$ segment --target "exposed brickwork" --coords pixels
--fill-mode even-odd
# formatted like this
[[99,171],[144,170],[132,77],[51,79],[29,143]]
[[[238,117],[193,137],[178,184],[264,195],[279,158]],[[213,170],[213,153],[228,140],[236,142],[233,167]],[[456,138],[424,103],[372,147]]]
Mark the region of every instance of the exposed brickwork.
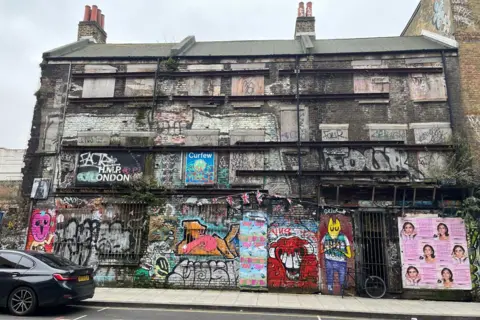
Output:
[[98,23],[94,21],[81,21],[78,26],[78,35],[77,39],[79,40],[84,37],[93,37],[97,43],[106,43],[107,36],[106,32],[102,29]]

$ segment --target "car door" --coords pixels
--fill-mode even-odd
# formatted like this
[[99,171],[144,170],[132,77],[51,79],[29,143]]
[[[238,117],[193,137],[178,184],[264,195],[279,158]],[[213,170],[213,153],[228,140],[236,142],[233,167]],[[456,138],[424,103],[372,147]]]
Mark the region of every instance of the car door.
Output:
[[16,267],[22,256],[19,254],[7,252],[2,252],[0,255],[0,305],[5,306],[10,292],[18,280],[16,279],[26,270],[19,269]]

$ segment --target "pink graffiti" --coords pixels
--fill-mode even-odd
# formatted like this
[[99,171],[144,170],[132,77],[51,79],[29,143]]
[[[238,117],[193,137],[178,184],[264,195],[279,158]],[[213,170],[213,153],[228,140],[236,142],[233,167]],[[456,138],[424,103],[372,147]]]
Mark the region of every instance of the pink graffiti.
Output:
[[49,233],[50,228],[51,216],[44,211],[42,211],[34,214],[32,218],[31,227],[31,232],[33,236],[35,241],[40,242],[45,241]]
[[184,252],[188,254],[190,252],[195,248],[199,246],[203,247],[205,251],[209,252],[214,250],[217,248],[217,244],[216,240],[213,236],[209,235],[205,235],[191,242],[186,245],[185,246]]

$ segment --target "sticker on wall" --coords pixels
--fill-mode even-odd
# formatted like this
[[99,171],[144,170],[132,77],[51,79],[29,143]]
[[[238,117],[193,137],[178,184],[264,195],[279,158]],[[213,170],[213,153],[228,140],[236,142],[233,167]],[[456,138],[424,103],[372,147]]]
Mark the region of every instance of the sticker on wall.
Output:
[[188,184],[206,185],[215,183],[215,152],[190,152],[186,155],[185,178],[185,183]]
[[408,289],[466,290],[470,290],[472,287],[465,225],[463,219],[459,218],[398,218],[402,264],[403,286]]
[[40,200],[44,200],[48,198],[49,191],[50,185],[50,179],[35,178],[32,187],[31,194],[31,198],[33,199]]

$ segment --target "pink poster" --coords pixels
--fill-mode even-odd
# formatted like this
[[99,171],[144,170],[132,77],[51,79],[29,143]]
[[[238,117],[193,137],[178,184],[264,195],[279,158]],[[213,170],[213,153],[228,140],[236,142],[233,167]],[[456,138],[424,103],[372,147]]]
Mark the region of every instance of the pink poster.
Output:
[[466,233],[464,222],[461,218],[399,218],[398,222],[402,263],[403,285],[405,289],[430,289],[471,290],[472,286],[471,281],[467,248]]

